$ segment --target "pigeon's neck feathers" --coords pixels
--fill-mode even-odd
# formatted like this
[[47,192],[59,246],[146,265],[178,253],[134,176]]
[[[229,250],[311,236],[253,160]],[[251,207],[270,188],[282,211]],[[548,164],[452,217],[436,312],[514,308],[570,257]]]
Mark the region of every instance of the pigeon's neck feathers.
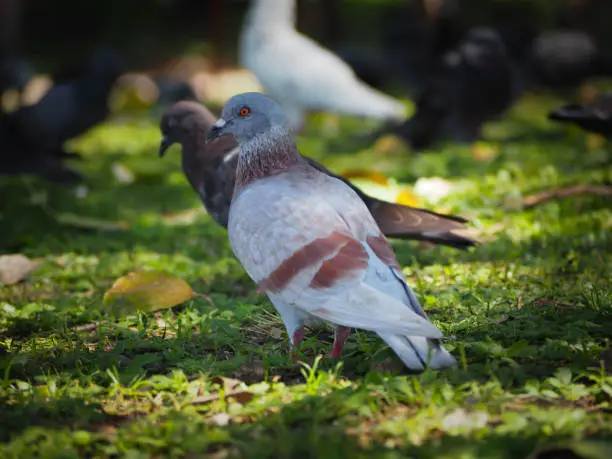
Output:
[[291,135],[285,127],[276,126],[263,133],[259,134],[240,144],[236,174],[236,186],[234,194],[242,188],[260,179],[273,176],[292,169],[304,162]]
[[251,0],[251,4],[247,18],[247,28],[253,31],[269,32],[280,29],[294,28],[296,16],[295,13],[295,0]]

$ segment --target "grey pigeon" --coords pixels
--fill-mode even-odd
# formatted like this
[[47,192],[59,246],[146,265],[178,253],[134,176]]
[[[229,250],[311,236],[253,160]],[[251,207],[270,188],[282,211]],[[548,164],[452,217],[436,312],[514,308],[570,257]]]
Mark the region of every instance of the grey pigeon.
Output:
[[[220,226],[227,227],[229,209],[234,187],[236,169],[238,161],[236,141],[228,135],[206,144],[205,139],[215,121],[214,115],[202,105],[196,102],[185,101],[177,103],[165,111],[160,124],[160,128],[163,136],[160,148],[160,156],[164,155],[171,144],[178,143],[182,146],[182,168],[190,184],[200,197],[210,215]],[[318,170],[330,176],[341,180],[353,189],[364,202],[387,237],[419,240],[459,248],[466,248],[475,244],[474,240],[454,232],[465,228],[465,220],[460,217],[440,214],[426,210],[379,200],[364,193],[345,179],[336,175],[314,160],[304,156],[305,161]]]
[[267,295],[282,317],[293,346],[298,346],[303,337],[305,323],[328,322],[335,326],[333,356],[340,356],[351,327],[375,331],[394,351],[408,368],[419,371],[429,367],[436,369],[454,366],[455,360],[439,341],[443,334],[427,318],[414,293],[407,284],[393,251],[366,206],[356,193],[342,181],[323,173],[310,165],[298,151],[289,129],[289,125],[278,103],[261,94],[248,93],[235,96],[226,103],[222,117],[215,124],[209,136],[210,140],[231,134],[239,143],[235,190],[230,210],[228,227],[230,243],[236,256],[251,277]]
[[594,101],[582,104],[578,103],[566,105],[553,110],[548,116],[551,120],[563,123],[575,124],[587,131],[600,134],[608,138],[612,138],[612,92],[607,92],[597,97]]
[[285,113],[292,129],[299,129],[303,126],[305,113],[312,111],[321,111],[388,121],[402,121],[405,117],[405,109],[402,103],[368,86],[357,78],[350,66],[336,55],[295,30],[295,0],[251,0],[240,39],[240,63],[255,74],[266,94],[278,101]]
[[520,94],[521,84],[518,73],[512,62],[498,33],[490,28],[476,28],[470,30],[457,48],[445,54],[438,69],[428,84],[416,99],[416,113],[401,126],[391,128],[417,149],[426,148],[439,139],[444,138],[457,141],[474,141],[481,137],[483,124],[500,117]]

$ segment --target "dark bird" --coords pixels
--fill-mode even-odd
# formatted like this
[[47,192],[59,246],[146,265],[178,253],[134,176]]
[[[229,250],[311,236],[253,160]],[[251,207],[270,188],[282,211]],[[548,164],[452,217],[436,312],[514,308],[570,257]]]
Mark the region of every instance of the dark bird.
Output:
[[122,72],[123,62],[113,50],[101,49],[92,54],[83,73],[73,80],[53,86],[37,103],[0,116],[0,156],[3,162],[0,173],[6,174],[33,173],[58,182],[76,182],[81,178],[76,172],[63,164],[62,159],[71,156],[62,149],[66,141],[78,136],[107,118],[109,113],[108,98],[112,85]]
[[467,29],[464,19],[460,15],[458,0],[419,0],[410,2],[385,2],[382,18],[381,37],[382,53],[386,60],[391,66],[391,72],[396,73],[404,85],[408,86],[415,93],[422,91],[431,78],[441,57],[447,52],[456,47]]
[[8,90],[15,89],[19,94],[20,98],[27,84],[30,80],[32,76],[32,70],[30,64],[25,59],[16,57],[0,58],[0,103],[2,102],[3,94]]
[[537,37],[533,42],[529,64],[529,77],[532,84],[556,89],[573,88],[579,85],[589,77],[612,75],[612,57],[604,54],[593,37],[584,31],[567,29],[559,29],[546,32]]
[[37,148],[31,145],[9,128],[9,125],[5,122],[6,114],[0,113],[0,175],[34,174],[51,181],[67,184],[79,182],[82,178],[79,174],[64,163],[61,158],[43,149]]
[[186,100],[197,101],[197,95],[191,85],[185,81],[175,80],[171,78],[161,76],[154,79],[159,92],[159,96],[156,102],[156,104],[163,107],[167,107],[179,101]]
[[566,105],[556,109],[549,113],[548,117],[550,120],[578,125],[583,129],[587,131],[597,133],[612,139],[612,92],[608,92],[601,95],[591,102],[585,103],[577,103]]
[[518,96],[520,89],[519,76],[498,33],[490,28],[475,28],[470,30],[456,48],[446,53],[439,63],[439,67],[430,81],[416,98],[416,112],[411,118],[398,127],[391,127],[384,130],[397,133],[416,149],[426,148],[439,139],[444,138],[459,141],[474,141],[481,137],[483,123],[499,118]]
[[[215,121],[215,116],[203,106],[194,102],[182,101],[167,109],[162,118],[160,126],[163,137],[160,146],[159,155],[163,156],[168,148],[175,143],[182,145],[182,168],[190,184],[200,197],[207,210],[215,221],[227,229],[229,209],[234,189],[237,161],[237,142],[231,137],[222,137],[206,145],[205,139]],[[458,248],[465,248],[475,245],[476,241],[454,232],[465,229],[466,220],[460,217],[443,215],[427,210],[387,202],[368,196],[344,178],[336,175],[312,159],[305,157],[306,161],[314,168],[349,185],[366,204],[383,232],[388,236],[396,238],[420,240]]]
[[112,86],[123,70],[122,60],[113,50],[101,49],[92,55],[84,72],[74,80],[54,86],[35,104],[21,108],[7,116],[5,121],[16,135],[28,142],[33,148],[53,153],[61,152],[63,144],[68,140],[77,137],[106,119],[109,113],[108,98]]

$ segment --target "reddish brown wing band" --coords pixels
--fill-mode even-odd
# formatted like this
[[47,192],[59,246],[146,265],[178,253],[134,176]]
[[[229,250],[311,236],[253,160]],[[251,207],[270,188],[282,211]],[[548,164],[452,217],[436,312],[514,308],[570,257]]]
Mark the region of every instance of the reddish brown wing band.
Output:
[[368,256],[366,250],[359,242],[348,235],[337,232],[333,232],[329,237],[317,239],[304,246],[283,262],[266,278],[260,282],[260,290],[264,291],[277,292],[286,287],[300,272],[325,260],[313,279],[310,286],[314,288],[323,288],[331,286],[337,281],[355,271],[367,268]]

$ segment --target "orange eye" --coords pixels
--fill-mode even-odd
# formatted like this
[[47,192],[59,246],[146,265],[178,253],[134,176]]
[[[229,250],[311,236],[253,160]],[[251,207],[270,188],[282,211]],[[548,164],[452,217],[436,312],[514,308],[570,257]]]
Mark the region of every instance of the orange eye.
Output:
[[245,117],[250,114],[250,109],[247,107],[242,107],[239,112],[240,116]]

